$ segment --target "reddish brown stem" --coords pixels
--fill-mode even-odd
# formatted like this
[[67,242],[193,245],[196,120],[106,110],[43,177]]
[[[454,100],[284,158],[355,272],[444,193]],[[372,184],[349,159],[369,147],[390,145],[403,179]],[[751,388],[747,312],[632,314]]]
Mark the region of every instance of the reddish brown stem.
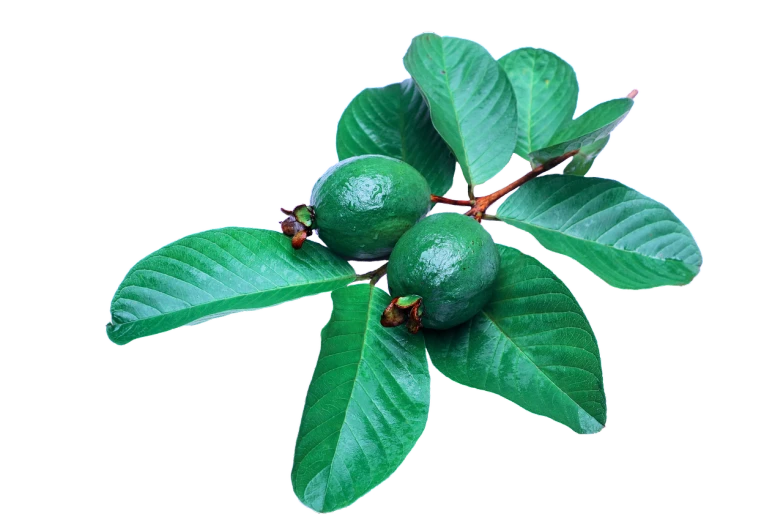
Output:
[[634,89],[625,97],[629,99],[634,99],[638,93],[638,89]]
[[460,206],[472,206],[471,202],[467,200],[455,200],[439,196],[432,194],[430,197],[431,201],[437,203],[441,203]]
[[574,150],[555,158],[551,159],[536,167],[522,177],[503,188],[489,195],[477,198],[474,205],[465,215],[471,216],[480,221],[488,207],[504,196],[541,174],[550,170],[569,158],[577,154],[579,150]]
[[388,262],[377,269],[367,273],[359,275],[357,275],[354,281],[358,281],[369,280],[371,285],[375,285],[387,272]]

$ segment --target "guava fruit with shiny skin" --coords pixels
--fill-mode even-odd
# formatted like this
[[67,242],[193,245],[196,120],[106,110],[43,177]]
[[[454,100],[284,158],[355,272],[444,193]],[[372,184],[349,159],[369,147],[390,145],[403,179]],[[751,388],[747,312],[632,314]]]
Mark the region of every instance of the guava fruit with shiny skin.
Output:
[[421,296],[424,313],[421,319],[422,327],[435,329],[447,329],[469,320],[484,307],[491,297],[493,285],[498,275],[500,260],[498,250],[490,234],[474,219],[460,214],[444,213],[430,216],[418,223],[401,237],[390,256],[388,267],[388,284],[391,295],[395,297],[415,294]]
[[365,155],[347,159],[331,167],[318,181],[313,188],[310,205],[315,216],[315,228],[322,241],[332,250],[344,258],[358,260],[386,259],[401,236],[426,215],[430,208],[430,191],[427,181],[415,168],[399,160],[379,155]]

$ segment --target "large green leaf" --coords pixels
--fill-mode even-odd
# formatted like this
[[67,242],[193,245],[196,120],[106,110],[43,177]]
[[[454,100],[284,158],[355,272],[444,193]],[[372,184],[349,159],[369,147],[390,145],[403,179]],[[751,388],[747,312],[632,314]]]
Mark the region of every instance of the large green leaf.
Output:
[[308,392],[295,451],[292,482],[295,493],[304,504],[319,512],[328,512],[347,506],[389,477],[409,453],[425,427],[429,404],[429,379],[423,337],[410,334],[405,328],[383,328],[380,323],[381,314],[391,299],[384,291],[370,285],[355,285],[332,292],[334,306],[332,316],[321,334],[321,351]]
[[355,97],[345,110],[338,125],[337,136],[337,152],[340,160],[367,154],[379,154],[399,159],[415,167],[427,180],[433,193],[437,195],[444,195],[452,185],[455,169],[455,159],[449,148],[432,125],[428,106],[412,79],[380,88],[367,88]]
[[547,146],[559,128],[573,117],[577,102],[578,92],[578,85],[575,73],[571,66],[554,54],[542,49],[524,48],[510,52],[498,61],[506,73],[513,87],[517,103],[518,119],[518,131],[515,153],[529,160],[529,153]]
[[500,66],[484,48],[471,41],[432,34],[424,34],[414,38],[404,58],[404,64],[428,102],[434,126],[456,155],[466,179],[471,186],[480,184],[490,179],[506,165],[513,154],[516,142],[517,113],[513,89],[506,75]]
[[596,158],[607,145],[610,137],[609,135],[579,149],[579,151],[572,159],[564,169],[564,174],[580,176],[585,176],[592,166]]
[[626,98],[621,98],[602,103],[591,109],[579,117],[564,124],[555,134],[547,147],[530,153],[530,158],[535,164],[540,164],[569,152],[589,145],[609,135],[622,121],[630,111],[634,103],[632,99]]
[[434,365],[448,377],[462,384],[501,395],[532,412],[552,418],[579,433],[596,433],[604,427],[606,420],[606,405],[599,352],[595,337],[584,314],[570,291],[553,273],[533,258],[511,248],[498,245],[501,256],[501,267],[492,298],[483,310],[468,322],[447,331],[425,330],[427,349]]
[[699,249],[690,232],[667,207],[616,181],[598,178],[587,178],[563,175],[550,175],[535,179],[523,185],[504,202],[496,212],[499,219],[529,232],[546,248],[574,258],[611,285],[621,288],[637,289],[668,285],[684,285],[691,281],[699,271],[702,259]]
[[306,296],[333,290],[354,281],[355,273],[349,264],[322,246],[308,240],[300,250],[293,250],[290,239],[279,232],[244,228],[223,228],[187,236],[158,250],[135,265],[124,278],[111,303],[112,322],[106,326],[109,339],[118,344],[124,344],[136,339],[235,312],[265,307]]

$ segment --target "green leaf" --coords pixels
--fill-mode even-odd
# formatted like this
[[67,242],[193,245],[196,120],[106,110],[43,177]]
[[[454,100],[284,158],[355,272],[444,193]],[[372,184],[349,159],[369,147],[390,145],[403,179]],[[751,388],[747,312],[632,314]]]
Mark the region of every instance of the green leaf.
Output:
[[427,349],[434,365],[446,376],[459,383],[500,395],[536,414],[547,416],[579,433],[596,433],[604,427],[606,420],[606,405],[599,352],[595,337],[585,316],[572,294],[554,274],[536,260],[512,248],[498,245],[501,258],[501,266],[492,299],[481,312],[468,322],[447,331],[425,330]]
[[367,154],[377,154],[397,158],[411,165],[419,171],[429,183],[431,191],[437,195],[444,195],[452,185],[455,169],[455,160],[449,148],[432,125],[427,104],[412,79],[380,88],[367,88],[355,97],[345,110],[338,125],[337,136],[337,152],[340,160]]
[[499,219],[529,232],[546,248],[574,258],[611,285],[619,288],[638,289],[669,285],[685,285],[698,274],[702,259],[698,246],[688,230],[667,207],[614,180],[560,175],[551,175],[535,179],[523,185],[504,202],[496,212]]
[[432,34],[424,34],[414,38],[404,58],[404,64],[428,102],[434,126],[456,155],[468,184],[472,186],[486,182],[501,170],[508,162],[513,154],[516,142],[517,113],[513,89],[501,67],[483,47],[471,41]]
[[383,328],[380,323],[381,315],[391,299],[385,292],[371,285],[355,285],[332,292],[334,306],[332,316],[321,334],[321,351],[308,392],[295,449],[294,465],[291,474],[294,491],[302,502],[318,512],[334,511],[352,503],[390,476],[411,450],[424,429],[428,413],[430,383],[423,338],[411,334],[404,328]]
[[106,326],[108,337],[117,344],[125,344],[135,339],[236,312],[266,307],[305,296],[333,290],[351,283],[355,278],[355,273],[349,264],[322,246],[307,240],[301,250],[293,250],[290,239],[279,232],[233,227],[208,231],[188,236],[166,246],[143,259],[130,270],[116,292],[111,304],[112,322]]
[[515,152],[522,157],[529,160],[529,153],[547,146],[559,128],[573,117],[577,102],[578,92],[578,85],[575,73],[571,66],[554,54],[542,49],[524,48],[510,52],[498,61],[506,73],[513,87],[517,104],[518,118],[518,132]]
[[608,143],[610,137],[608,135],[591,144],[581,148],[564,169],[564,174],[579,176],[585,176],[592,166],[596,158]]
[[565,123],[553,137],[547,147],[530,153],[531,160],[536,164],[540,164],[569,152],[589,145],[609,135],[627,115],[633,106],[633,100],[628,98],[621,98],[602,103],[591,109],[576,119]]

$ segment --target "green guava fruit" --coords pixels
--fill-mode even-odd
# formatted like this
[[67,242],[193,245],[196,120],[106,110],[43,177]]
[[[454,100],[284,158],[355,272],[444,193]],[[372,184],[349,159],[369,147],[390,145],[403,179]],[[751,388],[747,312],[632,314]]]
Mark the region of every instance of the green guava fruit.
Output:
[[493,285],[498,275],[500,260],[498,250],[490,234],[475,220],[464,215],[452,213],[430,215],[404,234],[397,243],[390,257],[387,272],[389,289],[392,296],[421,296],[421,326],[433,329],[447,329],[469,320],[483,308],[491,297]]
[[309,208],[314,218],[314,228],[324,243],[339,255],[348,259],[363,260],[386,259],[401,236],[426,215],[430,207],[430,191],[427,181],[415,168],[399,160],[379,155],[365,155],[347,159],[333,166],[318,180],[313,189]]

